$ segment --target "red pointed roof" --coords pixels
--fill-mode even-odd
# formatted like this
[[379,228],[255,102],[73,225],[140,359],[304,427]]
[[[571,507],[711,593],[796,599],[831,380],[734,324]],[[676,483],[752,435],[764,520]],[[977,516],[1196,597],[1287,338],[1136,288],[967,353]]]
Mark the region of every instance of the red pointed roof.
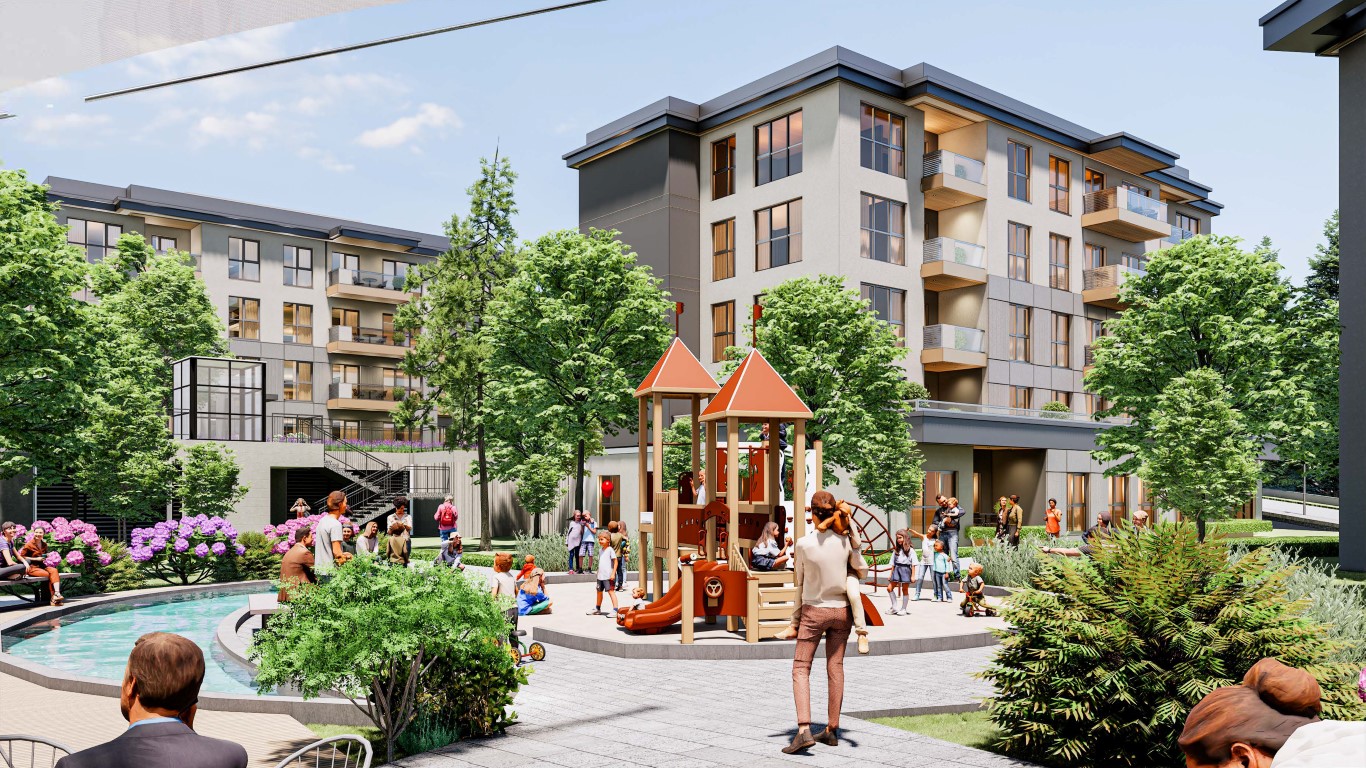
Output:
[[771,419],[790,420],[811,418],[813,414],[757,349],[751,351],[702,413],[699,420],[707,421],[730,417],[767,420]]
[[696,394],[715,395],[720,388],[712,377],[681,340],[676,337],[670,346],[635,391],[636,398],[656,393],[663,394]]

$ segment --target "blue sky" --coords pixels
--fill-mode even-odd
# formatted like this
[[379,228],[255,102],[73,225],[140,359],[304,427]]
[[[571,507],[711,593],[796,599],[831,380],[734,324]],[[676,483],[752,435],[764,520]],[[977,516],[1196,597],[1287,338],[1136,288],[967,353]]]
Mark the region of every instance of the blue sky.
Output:
[[[500,146],[519,172],[517,225],[522,238],[577,224],[577,178],[559,157],[582,143],[585,132],[668,94],[698,103],[836,44],[902,68],[925,61],[1103,133],[1126,131],[1178,152],[1195,179],[1214,187],[1213,197],[1227,206],[1214,229],[1253,241],[1269,234],[1295,282],[1302,280],[1325,219],[1337,205],[1337,61],[1261,50],[1258,20],[1275,2],[912,2],[865,4],[797,0],[693,1],[611,0],[600,5],[90,104],[80,98],[94,92],[493,15],[490,4],[460,0],[413,0],[400,4],[262,30],[148,55],[0,94],[0,109],[20,116],[0,122],[0,163],[40,179],[54,174],[116,185],[150,185],[435,232],[452,211],[461,211],[479,159]],[[550,5],[550,1],[498,3],[499,11]]]

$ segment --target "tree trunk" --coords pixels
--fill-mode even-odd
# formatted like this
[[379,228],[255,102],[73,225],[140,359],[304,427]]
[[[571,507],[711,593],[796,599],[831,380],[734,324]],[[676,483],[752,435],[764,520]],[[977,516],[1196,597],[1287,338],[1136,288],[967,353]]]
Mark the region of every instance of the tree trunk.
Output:
[[1198,541],[1202,543],[1205,541],[1206,533],[1206,522],[1203,516],[1198,516],[1196,521]]
[[533,537],[537,538],[540,536],[541,520],[541,513],[531,513],[532,521],[532,529]]
[[575,508],[579,510],[584,510],[584,493],[585,455],[586,448],[583,440],[577,441],[576,464],[575,497]]

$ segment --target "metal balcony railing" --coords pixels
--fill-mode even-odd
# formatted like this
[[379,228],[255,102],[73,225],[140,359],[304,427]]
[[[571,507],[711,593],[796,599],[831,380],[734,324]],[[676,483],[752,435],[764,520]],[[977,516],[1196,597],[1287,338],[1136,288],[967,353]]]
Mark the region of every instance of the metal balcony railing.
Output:
[[1046,411],[1039,409],[1017,408],[1006,406],[927,400],[915,400],[912,407],[917,411],[934,411],[968,413],[998,416],[1004,416],[1081,422],[1126,423],[1127,419],[1116,418],[1099,420],[1090,415],[1082,413],[1055,411]]
[[335,382],[329,385],[329,399],[354,399],[393,402],[400,402],[415,390],[377,384],[362,384]]
[[1116,264],[1085,270],[1083,274],[1084,290],[1090,290],[1111,287],[1117,287],[1123,284],[1126,279],[1131,276],[1140,276],[1144,274],[1144,270],[1134,268]]
[[983,268],[985,263],[985,248],[980,245],[945,237],[940,237],[924,241],[923,260],[926,263],[945,261],[979,268]]
[[1123,209],[1165,223],[1167,218],[1167,205],[1156,199],[1148,197],[1131,188],[1125,187],[1113,187],[1087,194],[1084,199],[1084,213],[1092,213],[1112,209]]
[[985,351],[985,332],[979,329],[969,328],[943,324],[925,326],[923,333],[924,349],[951,349],[960,351],[981,353]]
[[346,325],[339,325],[329,328],[328,339],[333,342],[350,342],[407,348],[411,346],[411,340],[407,333],[396,331],[391,328],[377,328],[357,327]]
[[395,275],[363,270],[343,269],[333,269],[328,272],[328,285],[351,285],[398,291],[405,290],[406,276],[401,274]]
[[324,416],[301,416],[285,414],[267,415],[268,436],[271,442],[323,444],[330,450],[352,450],[358,448],[382,451],[388,448],[435,450],[445,448],[446,431],[444,427],[430,426],[405,430],[379,421],[332,421]]
[[946,150],[939,150],[923,155],[922,164],[922,177],[926,177],[943,174],[978,183],[984,183],[984,163]]

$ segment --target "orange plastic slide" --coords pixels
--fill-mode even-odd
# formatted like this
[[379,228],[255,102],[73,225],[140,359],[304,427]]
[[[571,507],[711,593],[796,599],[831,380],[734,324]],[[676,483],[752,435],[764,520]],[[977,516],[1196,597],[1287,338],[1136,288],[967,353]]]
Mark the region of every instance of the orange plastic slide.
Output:
[[[654,633],[681,620],[682,612],[682,581],[671,585],[663,597],[640,609],[627,611],[618,617],[618,624],[633,632]],[[692,567],[695,573],[724,569],[724,565],[710,561],[699,561]]]

